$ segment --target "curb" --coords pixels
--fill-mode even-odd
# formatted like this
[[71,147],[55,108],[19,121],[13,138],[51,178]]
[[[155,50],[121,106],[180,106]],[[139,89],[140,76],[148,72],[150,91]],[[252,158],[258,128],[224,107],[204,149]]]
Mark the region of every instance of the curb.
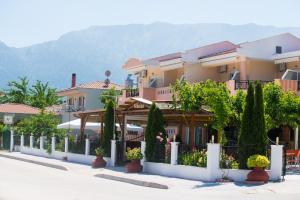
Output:
[[66,167],[58,165],[48,163],[44,162],[37,161],[28,159],[22,158],[17,157],[3,154],[0,153],[0,157],[1,157],[17,160],[25,162],[39,165],[52,168],[61,170],[65,171],[69,171],[68,170]]
[[95,177],[97,177],[110,180],[122,182],[126,183],[140,186],[153,188],[160,189],[169,189],[168,186],[152,182],[143,181],[132,179],[121,177],[115,176],[104,174],[96,174]]

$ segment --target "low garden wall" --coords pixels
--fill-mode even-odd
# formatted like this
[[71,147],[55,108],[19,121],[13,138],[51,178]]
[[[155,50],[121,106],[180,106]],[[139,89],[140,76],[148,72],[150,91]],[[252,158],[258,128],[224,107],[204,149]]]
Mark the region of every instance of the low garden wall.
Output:
[[[52,158],[60,160],[62,160],[66,157],[68,161],[78,163],[89,165],[91,165],[93,161],[94,159],[95,161],[96,156],[90,155],[80,154],[60,152],[61,151],[54,151],[49,154],[46,150],[42,149],[33,148],[27,147],[21,147],[20,150],[21,153],[31,155],[48,158]],[[104,157],[104,159],[107,163],[107,166],[112,166],[111,159],[108,157]]]
[[[68,147],[68,138],[65,138],[65,144],[64,151],[56,151],[55,148],[55,140],[54,136],[52,139],[51,148],[51,153],[48,153],[46,149],[44,149],[43,142],[41,142],[40,148],[34,148],[33,142],[33,138],[31,135],[30,140],[30,146],[24,146],[24,136],[21,136],[21,144],[19,148],[18,149],[21,153],[31,155],[43,157],[48,158],[52,158],[60,160],[67,160],[71,162],[79,163],[84,164],[91,165],[94,160],[95,160],[96,156],[92,155],[90,155],[90,145],[89,140],[86,140],[85,149],[85,150],[84,154],[74,153],[69,152]],[[115,141],[112,141],[112,148],[113,156],[111,157],[104,157],[104,160],[107,162],[107,166],[114,166],[115,164]],[[42,141],[43,139],[41,136],[40,140]]]
[[[165,176],[172,177],[187,179],[201,181],[212,181],[226,177],[236,182],[241,182],[246,180],[247,178],[247,174],[252,170],[230,169],[220,169],[216,171],[215,170],[216,177],[211,178],[209,175],[209,172],[207,168],[193,166],[177,165],[173,165],[165,163],[144,162],[143,165],[143,172],[153,174]],[[271,177],[271,172],[270,170],[266,170],[270,176],[270,180],[272,180]]]
[[[246,181],[248,173],[252,170],[232,169],[224,169],[220,168],[220,144],[207,144],[207,166],[205,167],[190,166],[184,165],[178,165],[177,161],[178,157],[178,144],[174,143],[170,146],[172,147],[171,153],[171,160],[170,164],[149,162],[142,160],[141,163],[143,166],[143,172],[147,173],[180,178],[202,181],[208,181],[213,182],[219,179],[227,178],[233,181],[238,182]],[[282,145],[271,145],[271,163],[270,170],[266,170],[269,175],[269,179],[273,181],[277,181],[281,178],[282,170]],[[145,149],[146,145],[143,141],[141,150],[143,155],[145,155]]]
[[[165,163],[144,162],[143,168],[143,172],[153,174],[172,177],[187,179],[201,181],[212,181],[226,177],[230,179],[231,180],[238,182],[244,181],[247,179],[247,175],[251,170],[229,169],[220,169],[216,171],[215,170],[216,177],[211,178],[209,175],[209,172],[207,168],[193,166],[177,165],[173,165]],[[268,169],[268,173],[270,174],[270,172]]]
[[209,177],[208,176],[208,172],[206,168],[190,166],[178,165],[173,165],[164,163],[144,162],[143,167],[143,172],[160,175],[172,177],[187,179],[196,180],[206,181],[210,181]]
[[[230,169],[220,169],[220,157],[221,153],[220,144],[207,143],[207,160],[206,167],[191,166],[178,164],[178,142],[172,142],[171,147],[171,159],[170,163],[160,163],[148,162],[144,159],[140,160],[143,167],[143,172],[165,176],[181,178],[202,181],[208,181],[213,182],[219,179],[226,178],[235,181],[245,181],[250,170]],[[39,148],[33,148],[32,142],[30,142],[30,147],[24,147],[24,139],[21,138],[21,145],[20,149],[21,153],[38,156],[49,158],[53,158],[61,160],[67,158],[68,161],[90,165],[96,157],[89,154],[90,146],[88,139],[86,142],[85,154],[71,153],[68,150],[68,143],[66,139],[64,152],[58,151],[55,150],[55,140],[53,137],[51,146],[52,152],[50,154],[41,146]],[[271,160],[270,170],[267,170],[271,180],[275,181],[281,179],[283,158],[282,160],[283,147],[280,145],[271,145]],[[111,157],[103,158],[107,161],[107,166],[115,166],[116,156],[116,141],[112,139],[111,152]],[[141,153],[145,156],[146,143],[142,140],[141,149]]]

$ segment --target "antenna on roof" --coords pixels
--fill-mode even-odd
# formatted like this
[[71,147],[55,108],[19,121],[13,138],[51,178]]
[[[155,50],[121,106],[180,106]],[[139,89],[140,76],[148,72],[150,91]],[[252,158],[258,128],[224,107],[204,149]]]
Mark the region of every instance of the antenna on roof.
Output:
[[105,87],[108,87],[110,83],[110,82],[109,78],[111,74],[110,70],[106,70],[105,73],[106,78],[104,82],[105,84],[104,88]]

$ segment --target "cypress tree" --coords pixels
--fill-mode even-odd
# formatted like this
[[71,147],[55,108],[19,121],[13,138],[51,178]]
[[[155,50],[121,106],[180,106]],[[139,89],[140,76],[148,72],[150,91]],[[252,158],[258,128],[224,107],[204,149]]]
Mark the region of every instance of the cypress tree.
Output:
[[147,126],[146,125],[145,135],[146,147],[145,151],[146,159],[149,161],[153,161],[154,157],[155,140],[156,140],[155,136],[153,137],[152,131],[153,115],[156,108],[156,107],[155,103],[153,103],[150,108],[148,115]]
[[103,137],[102,146],[104,149],[106,155],[110,155],[111,147],[111,141],[113,138],[114,132],[113,134],[114,126],[114,103],[111,101],[109,101],[106,106],[106,110],[104,116],[104,133]]
[[253,113],[254,105],[254,91],[253,86],[250,82],[247,92],[245,108],[243,112],[241,126],[241,131],[238,140],[238,146],[239,144],[238,151],[238,158],[241,170],[242,169],[246,169],[248,165],[246,165],[248,157],[252,155],[252,154],[253,136],[252,134],[254,122],[254,111]]
[[165,158],[165,152],[166,136],[166,132],[164,128],[164,124],[165,124],[162,112],[161,111],[158,107],[156,107],[153,113],[153,117],[151,131],[152,137],[155,138],[155,144],[153,161],[158,162],[160,162],[164,160]]
[[254,115],[254,121],[253,134],[254,134],[253,138],[255,142],[254,144],[256,144],[256,147],[253,153],[254,154],[266,155],[267,135],[265,125],[264,106],[263,94],[262,87],[261,83],[256,83],[255,90],[255,96]]

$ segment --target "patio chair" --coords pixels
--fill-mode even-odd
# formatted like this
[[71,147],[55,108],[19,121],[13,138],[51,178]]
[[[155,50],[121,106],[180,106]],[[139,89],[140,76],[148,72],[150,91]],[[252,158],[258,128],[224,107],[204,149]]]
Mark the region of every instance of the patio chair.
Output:
[[286,152],[287,164],[287,168],[290,168],[295,167],[298,161],[297,156],[298,151],[296,150],[287,150]]

